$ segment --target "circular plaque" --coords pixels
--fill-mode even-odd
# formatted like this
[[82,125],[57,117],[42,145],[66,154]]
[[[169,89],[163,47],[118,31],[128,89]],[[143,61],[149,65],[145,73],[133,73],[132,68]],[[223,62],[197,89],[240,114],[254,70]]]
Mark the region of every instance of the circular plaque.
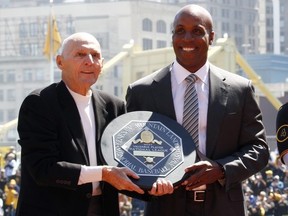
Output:
[[179,124],[166,116],[157,113],[146,111],[135,111],[120,116],[113,120],[105,129],[101,139],[101,152],[105,163],[109,165],[121,167],[126,166],[132,170],[140,176],[139,180],[132,179],[133,182],[145,190],[150,190],[154,182],[159,178],[164,178],[171,181],[174,186],[179,185],[186,177],[184,170],[186,167],[195,163],[196,157],[196,147],[189,133]]

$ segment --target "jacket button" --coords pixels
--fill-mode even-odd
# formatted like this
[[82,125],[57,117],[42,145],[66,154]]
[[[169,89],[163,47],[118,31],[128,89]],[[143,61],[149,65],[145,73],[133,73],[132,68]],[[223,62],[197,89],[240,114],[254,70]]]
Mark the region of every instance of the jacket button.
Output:
[[86,196],[87,198],[91,198],[92,196],[92,194],[91,193],[87,193]]

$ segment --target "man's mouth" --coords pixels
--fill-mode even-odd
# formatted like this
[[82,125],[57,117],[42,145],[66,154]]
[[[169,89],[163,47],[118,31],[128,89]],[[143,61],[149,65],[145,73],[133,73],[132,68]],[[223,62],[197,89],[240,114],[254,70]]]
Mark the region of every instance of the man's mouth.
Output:
[[82,73],[87,74],[93,74],[93,71],[82,71]]
[[195,48],[183,47],[182,50],[186,52],[190,52],[195,50]]

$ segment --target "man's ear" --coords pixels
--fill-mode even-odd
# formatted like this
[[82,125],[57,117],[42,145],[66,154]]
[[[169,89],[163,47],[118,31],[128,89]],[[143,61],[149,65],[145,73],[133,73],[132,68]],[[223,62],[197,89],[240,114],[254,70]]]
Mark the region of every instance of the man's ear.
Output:
[[209,45],[212,45],[214,39],[215,33],[213,30],[211,33],[210,31],[209,38]]
[[58,55],[57,54],[56,61],[57,65],[59,69],[62,69],[63,64],[62,61],[62,56]]
[[101,61],[101,68],[103,68],[104,64],[104,58],[102,58]]

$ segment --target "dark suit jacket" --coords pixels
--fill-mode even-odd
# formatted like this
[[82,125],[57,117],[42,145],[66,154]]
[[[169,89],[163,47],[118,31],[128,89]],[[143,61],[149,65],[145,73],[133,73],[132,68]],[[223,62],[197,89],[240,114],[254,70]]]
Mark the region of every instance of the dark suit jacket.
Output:
[[[46,88],[34,91],[25,99],[20,110],[18,124],[19,140],[21,147],[21,188],[17,211],[17,215],[22,216],[57,216],[55,215],[68,216],[74,215],[81,216],[86,216],[89,202],[92,190],[92,184],[77,185],[81,169],[81,165],[89,165],[89,159],[85,137],[80,118],[76,105],[71,95],[63,82],[57,84],[53,84]],[[95,114],[96,128],[96,138],[97,159],[100,164],[101,155],[99,151],[101,134],[108,123],[118,116],[126,112],[125,102],[100,91],[93,91],[93,102]],[[119,214],[117,191],[108,184],[101,183],[103,195],[103,203],[105,215],[114,216]]]
[[[226,215],[241,216],[247,214],[244,205],[244,201],[241,182],[250,176],[264,168],[268,161],[269,153],[262,121],[262,117],[254,95],[254,91],[250,81],[244,78],[210,65],[209,78],[209,100],[207,118],[207,130],[206,153],[207,157],[218,162],[224,166],[226,173],[226,183],[224,187],[218,182],[208,185],[206,193],[205,210],[207,216],[228,216]],[[126,98],[128,111],[143,110],[157,112],[176,120],[171,89],[171,77],[170,72],[172,66],[168,66],[144,78],[135,82],[128,87]],[[186,194],[184,188],[179,188],[171,195],[167,195],[160,197],[155,197],[149,202],[145,213],[149,216],[159,215],[172,216],[184,216],[185,205],[186,201]]]

